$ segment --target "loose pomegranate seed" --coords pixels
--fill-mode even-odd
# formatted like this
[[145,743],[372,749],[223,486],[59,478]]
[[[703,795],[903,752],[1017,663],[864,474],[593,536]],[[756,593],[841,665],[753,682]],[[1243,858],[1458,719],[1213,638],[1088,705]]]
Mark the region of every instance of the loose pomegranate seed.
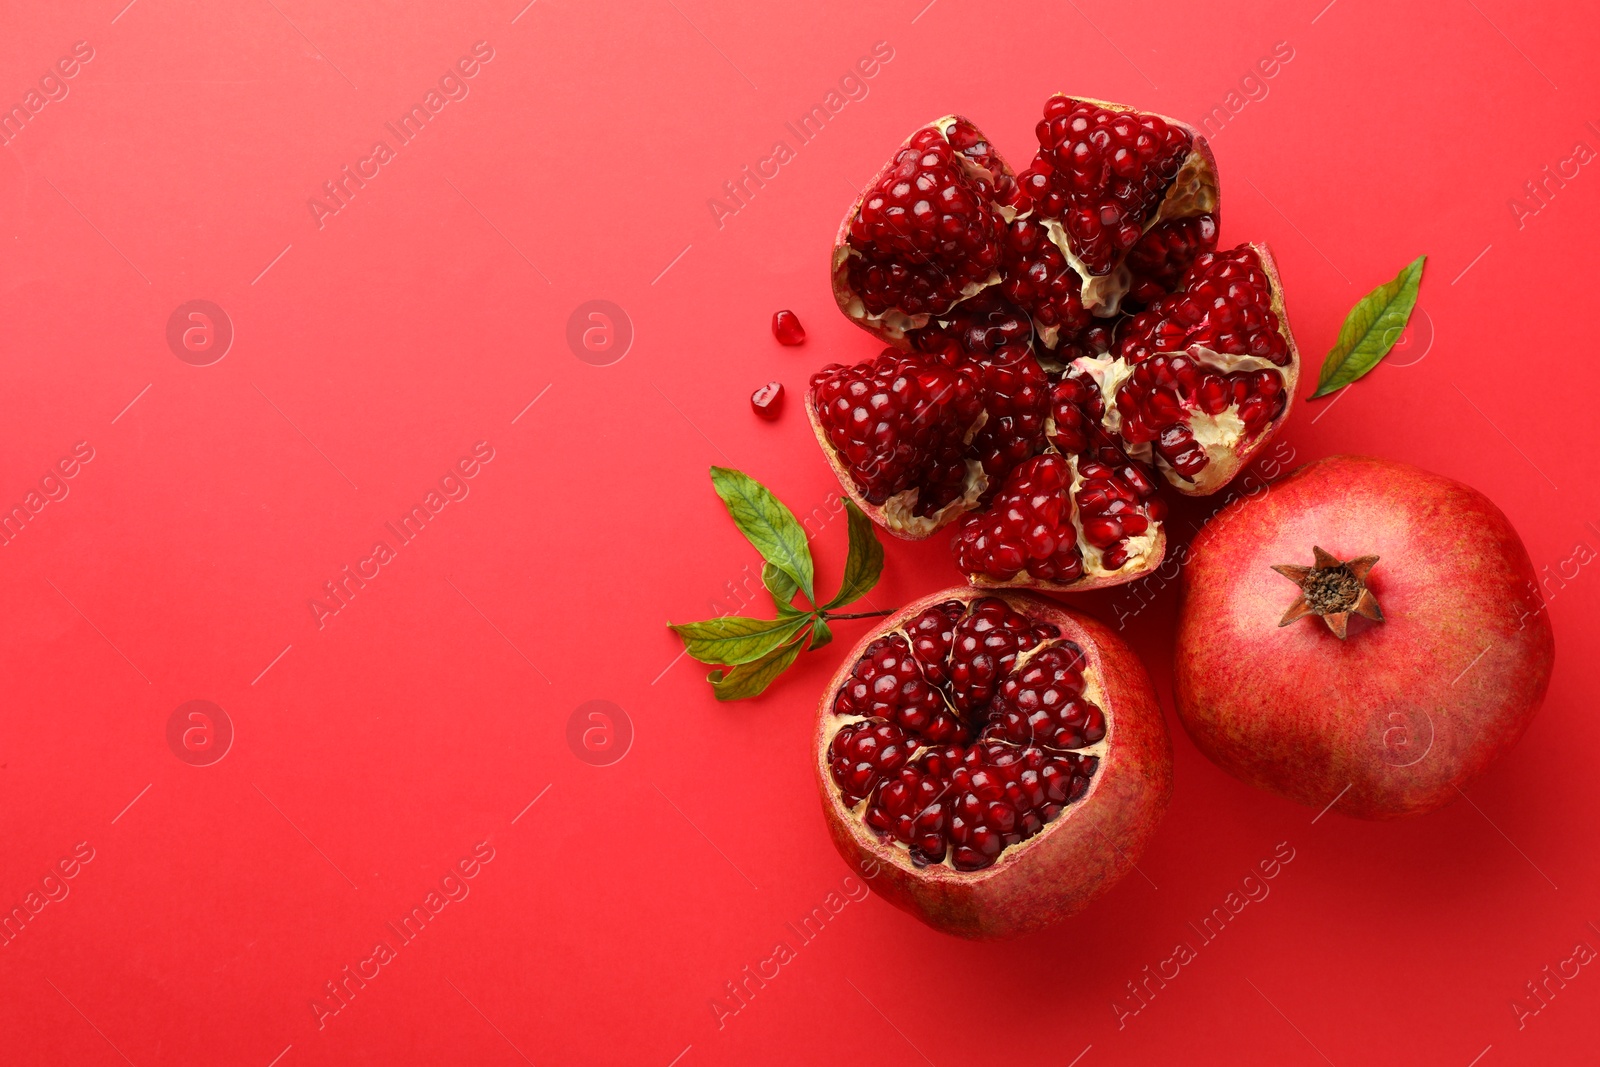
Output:
[[783,405],[784,390],[781,382],[773,381],[759,388],[752,394],[751,405],[755,413],[768,420],[776,419],[780,413]]
[[1001,223],[994,209],[995,187],[977,168],[967,166],[938,129],[921,130],[899,154],[883,177],[865,196],[849,228],[849,244],[855,253],[848,265],[849,282],[870,314],[881,314],[893,307],[909,315],[945,313],[963,296],[968,285],[985,281],[1000,263]]
[[966,478],[966,437],[982,412],[977,368],[929,354],[898,352],[889,348],[873,362],[850,367],[831,365],[812,377],[812,393],[818,419],[860,491],[872,505],[880,505],[907,489],[918,489],[916,514],[928,515],[961,496]]
[[775,312],[772,322],[772,332],[781,345],[796,346],[802,344],[806,337],[805,331],[796,314],[788,309]]
[[1134,247],[1143,235],[1144,223],[1154,215],[1192,146],[1191,135],[1153,115],[1112,110],[1058,95],[1050,99],[1036,131],[1041,148],[1033,166],[1018,179],[1041,215],[1061,220],[1073,250],[1092,275],[1108,275],[1122,255]]

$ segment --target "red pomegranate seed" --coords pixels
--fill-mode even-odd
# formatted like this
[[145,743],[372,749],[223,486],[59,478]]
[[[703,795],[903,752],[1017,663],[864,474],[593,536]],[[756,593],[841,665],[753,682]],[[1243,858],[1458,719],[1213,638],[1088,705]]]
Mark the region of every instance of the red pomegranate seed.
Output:
[[835,699],[835,713],[886,719],[932,743],[944,743],[966,737],[966,728],[949,707],[943,694],[924,677],[903,636],[893,635],[874,642],[853,669],[851,679]]
[[802,344],[806,338],[805,330],[796,314],[789,310],[780,310],[774,314],[772,322],[772,332],[781,345],[796,346]]
[[1217,242],[1218,228],[1215,215],[1202,215],[1163,222],[1149,229],[1130,252],[1125,260],[1133,279],[1124,301],[1137,306],[1147,305],[1171,291],[1200,254],[1214,251]]
[[1082,698],[1084,687],[1082,652],[1077,646],[1067,643],[1042,650],[1003,682],[991,708],[991,723],[985,737],[1061,749],[1074,749],[1103,740],[1106,730],[1104,715],[1096,705]]
[[906,763],[919,743],[900,727],[883,719],[869,719],[843,726],[830,742],[829,762],[831,777],[852,806],[868,796],[886,778]]
[[984,598],[973,602],[969,613],[956,624],[948,673],[951,699],[956,709],[971,721],[980,720],[1001,679],[1009,670],[1017,654],[1059,633],[1036,632],[1027,619],[996,598]]
[[784,389],[780,382],[773,381],[759,388],[752,394],[751,405],[755,413],[768,420],[776,419],[780,413],[783,405]]

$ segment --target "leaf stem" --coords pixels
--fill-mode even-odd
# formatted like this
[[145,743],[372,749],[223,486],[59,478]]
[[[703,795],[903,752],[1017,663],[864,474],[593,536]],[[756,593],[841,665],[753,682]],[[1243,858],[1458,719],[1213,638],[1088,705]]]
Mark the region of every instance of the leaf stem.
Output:
[[835,613],[825,611],[821,612],[821,617],[827,620],[847,620],[882,617],[892,614],[888,609],[883,611],[855,613]]

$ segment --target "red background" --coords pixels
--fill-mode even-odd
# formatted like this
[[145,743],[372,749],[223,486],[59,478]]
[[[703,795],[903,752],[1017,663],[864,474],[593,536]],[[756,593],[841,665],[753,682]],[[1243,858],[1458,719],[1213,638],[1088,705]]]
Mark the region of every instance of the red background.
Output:
[[[1600,1036],[1600,976],[1587,966],[1519,1028],[1512,1001],[1598,931],[1593,692],[1598,568],[1565,562],[1600,550],[1591,330],[1600,180],[1587,168],[1533,202],[1523,185],[1600,140],[1595,16],[1580,3],[1022,4],[1005,16],[970,0],[738,5],[688,0],[332,4],[323,0],[4,4],[0,103],[17,103],[81,39],[95,56],[0,152],[0,501],[9,509],[81,440],[95,457],[0,553],[0,906],[19,904],[79,841],[95,855],[0,953],[0,1060],[16,1064],[671,1063],[1416,1063],[1489,1066],[1588,1061]],[[817,692],[866,623],[850,623],[756,702],[720,707],[663,624],[729,611],[758,564],[711,494],[708,464],[739,466],[806,513],[836,490],[796,403],[812,368],[876,351],[832,306],[823,264],[851,194],[916,124],[959,109],[1021,164],[1043,99],[1059,89],[1197,119],[1219,104],[1224,241],[1267,240],[1280,258],[1309,380],[1353,300],[1423,251],[1430,256],[1417,319],[1397,355],[1338,400],[1300,407],[1283,436],[1297,463],[1340,450],[1402,458],[1477,485],[1509,513],[1545,574],[1560,655],[1548,702],[1521,746],[1445,811],[1389,826],[1325,817],[1242,787],[1202,759],[1175,724],[1175,804],[1136,874],[1068,926],[1018,943],[978,946],[939,936],[875,898],[852,905],[721,1028],[709,1004],[849,874],[826,839],[806,758]],[[469,489],[320,629],[308,603],[481,440],[495,451]],[[307,203],[480,40],[494,50],[469,87],[321,228]],[[319,1030],[313,1000],[482,841],[495,855],[451,905]],[[764,188],[720,225],[708,204],[882,40],[894,57]],[[1270,888],[1135,1016],[1111,1007],[1282,841],[1295,851]],[[1116,590],[1081,599],[1125,628],[1169,702],[1171,590],[1145,611]],[[237,332],[225,359],[203,368],[176,359],[164,337],[169,314],[192,298],[220,304]],[[191,767],[168,749],[167,719],[192,698],[220,704],[237,734],[222,762]],[[635,333],[624,359],[595,367],[567,346],[568,316],[594,298],[620,305]],[[939,541],[892,545],[875,604],[892,607],[953,580]],[[567,743],[568,717],[590,699],[620,705],[635,734],[621,761],[591,767]],[[774,376],[788,385],[790,408],[776,425],[752,417],[748,393]],[[778,307],[796,309],[811,334],[805,348],[778,348],[767,325]],[[845,530],[828,523],[815,540],[824,586],[837,579]],[[1281,41],[1294,55],[1270,80],[1242,82]]]

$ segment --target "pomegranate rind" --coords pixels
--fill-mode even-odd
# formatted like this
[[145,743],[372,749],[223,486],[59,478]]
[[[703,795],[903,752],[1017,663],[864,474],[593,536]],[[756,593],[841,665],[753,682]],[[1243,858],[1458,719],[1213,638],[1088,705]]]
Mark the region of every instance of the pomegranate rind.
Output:
[[[1359,456],[1333,456],[1308,464],[1204,527],[1192,543],[1184,571],[1175,653],[1174,686],[1178,716],[1200,751],[1239,780],[1300,803],[1370,820],[1426,813],[1447,803],[1522,737],[1546,695],[1554,659],[1553,633],[1527,550],[1503,513],[1477,490],[1406,464]],[[1373,553],[1379,559],[1366,580],[1382,608],[1384,622],[1355,622],[1342,642],[1315,617],[1278,626],[1296,591],[1271,565],[1310,563],[1314,545],[1344,560]]]
[[[1133,651],[1104,624],[1040,596],[1021,592],[985,592],[959,586],[925,597],[903,608],[861,639],[844,660],[823,695],[813,738],[813,766],[830,835],[845,862],[866,877],[872,891],[937,930],[966,938],[989,940],[1015,937],[1041,930],[1083,910],[1133,868],[1167,809],[1172,783],[1172,752],[1166,725],[1150,677]],[[839,722],[833,711],[834,695],[848,682],[853,667],[876,637],[903,626],[927,608],[953,600],[966,602],[994,595],[1034,621],[1056,624],[1063,639],[1076,643],[1086,656],[1085,676],[1094,675],[1108,728],[1099,765],[1084,796],[1073,802],[1036,835],[1005,850],[991,867],[963,873],[940,863],[918,868],[905,850],[882,840],[846,806],[829,773],[828,746]]]
[[[870,313],[849,282],[848,272],[850,258],[859,254],[849,244],[851,225],[866,199],[895,165],[899,152],[924,130],[931,129],[938,131],[942,137],[951,123],[965,123],[981,134],[976,126],[962,116],[953,114],[943,116],[912,131],[890,155],[888,160],[872,177],[847,211],[836,235],[830,260],[831,285],[837,305],[849,319],[886,343],[908,352],[913,347],[906,334],[928,325],[934,317],[927,313],[909,315],[896,309],[890,309],[881,314]],[[956,157],[968,173],[991,179],[1015,176],[1010,166],[995,156],[1001,169],[999,173],[988,171],[957,151]],[[962,300],[968,299],[982,291],[1001,282],[1001,275],[995,270],[983,283],[966,286]],[[991,208],[1008,220],[1012,215],[1011,209],[992,202]]]

